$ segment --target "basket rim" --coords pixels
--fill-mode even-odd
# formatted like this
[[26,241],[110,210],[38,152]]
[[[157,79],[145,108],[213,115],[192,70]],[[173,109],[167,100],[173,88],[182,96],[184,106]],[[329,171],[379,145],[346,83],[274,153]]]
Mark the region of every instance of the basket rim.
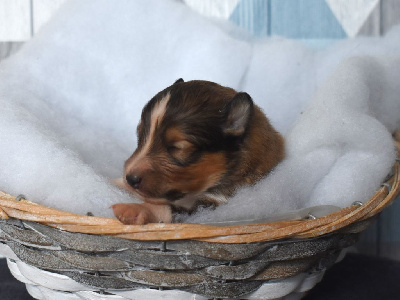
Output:
[[393,174],[370,199],[361,205],[354,205],[340,209],[340,210],[315,219],[293,220],[287,220],[271,222],[221,226],[192,223],[157,223],[142,225],[125,225],[116,219],[112,218],[81,215],[55,209],[23,199],[18,201],[16,197],[0,191],[0,219],[14,218],[22,220],[36,222],[65,231],[77,233],[114,236],[125,239],[142,241],[195,240],[216,243],[242,243],[263,242],[287,238],[300,239],[316,237],[334,232],[354,223],[369,219],[376,215],[391,203],[400,192],[400,161],[396,160],[393,169]]

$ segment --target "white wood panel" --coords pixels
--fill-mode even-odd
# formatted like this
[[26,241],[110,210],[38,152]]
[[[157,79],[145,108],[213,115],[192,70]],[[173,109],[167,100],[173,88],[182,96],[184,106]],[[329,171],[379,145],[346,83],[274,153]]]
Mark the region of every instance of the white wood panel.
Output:
[[228,19],[232,12],[238,4],[239,0],[217,0],[219,1],[211,0],[184,0],[185,3],[193,9],[201,14],[206,16],[220,18],[224,19]]
[[29,39],[31,36],[31,11],[30,0],[0,0],[0,41],[23,41]]
[[377,36],[381,35],[381,6],[379,3],[374,9],[369,16],[357,34],[357,36]]
[[355,37],[371,13],[379,4],[379,0],[360,0],[356,1],[340,0],[326,0],[326,2],[338,20],[349,37]]
[[33,25],[34,33],[37,33],[40,28],[46,23],[60,7],[66,0],[33,0]]
[[382,32],[383,34],[388,32],[394,26],[398,24],[400,24],[400,1],[398,0],[382,0],[381,7],[382,5]]

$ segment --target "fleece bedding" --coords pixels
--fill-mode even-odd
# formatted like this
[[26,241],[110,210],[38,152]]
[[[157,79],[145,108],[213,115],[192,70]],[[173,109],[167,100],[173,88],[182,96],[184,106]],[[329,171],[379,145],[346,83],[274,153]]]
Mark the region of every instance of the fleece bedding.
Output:
[[186,222],[206,222],[261,219],[276,214],[317,205],[346,206],[356,201],[365,202],[377,190],[393,164],[396,155],[390,133],[400,126],[400,86],[400,28],[396,28],[384,37],[355,39],[338,42],[323,50],[311,49],[297,41],[280,38],[256,39],[250,38],[228,23],[216,22],[198,15],[179,1],[171,0],[128,1],[87,0],[83,1],[67,1],[50,22],[15,55],[0,64],[0,190],[16,195],[24,194],[29,200],[67,211],[85,214],[89,211],[96,215],[113,217],[110,206],[115,203],[140,201],[114,186],[109,179],[121,177],[124,162],[134,151],[136,144],[135,130],[142,108],[151,97],[181,77],[186,81],[196,79],[213,81],[250,94],[255,102],[262,108],[272,123],[286,138],[286,158],[269,176],[254,186],[242,189],[226,204],[206,213],[202,211],[181,219]]

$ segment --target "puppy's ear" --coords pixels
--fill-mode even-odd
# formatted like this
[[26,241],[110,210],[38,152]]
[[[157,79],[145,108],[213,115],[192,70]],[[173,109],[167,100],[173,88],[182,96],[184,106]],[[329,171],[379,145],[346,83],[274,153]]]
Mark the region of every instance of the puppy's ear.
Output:
[[243,135],[248,125],[254,109],[254,105],[252,99],[247,93],[241,92],[236,94],[232,100],[229,101],[225,107],[225,119],[223,129],[225,135],[235,136],[239,137],[239,136]]
[[181,78],[177,79],[174,83],[175,84],[182,82],[183,82],[185,81]]

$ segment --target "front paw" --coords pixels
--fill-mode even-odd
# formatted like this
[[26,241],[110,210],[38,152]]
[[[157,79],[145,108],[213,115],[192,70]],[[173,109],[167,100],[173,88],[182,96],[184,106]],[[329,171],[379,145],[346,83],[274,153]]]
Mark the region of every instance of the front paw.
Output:
[[153,214],[150,209],[148,209],[145,205],[132,203],[126,204],[122,203],[112,205],[112,207],[114,214],[121,223],[128,225],[141,225],[153,222],[155,218]]

